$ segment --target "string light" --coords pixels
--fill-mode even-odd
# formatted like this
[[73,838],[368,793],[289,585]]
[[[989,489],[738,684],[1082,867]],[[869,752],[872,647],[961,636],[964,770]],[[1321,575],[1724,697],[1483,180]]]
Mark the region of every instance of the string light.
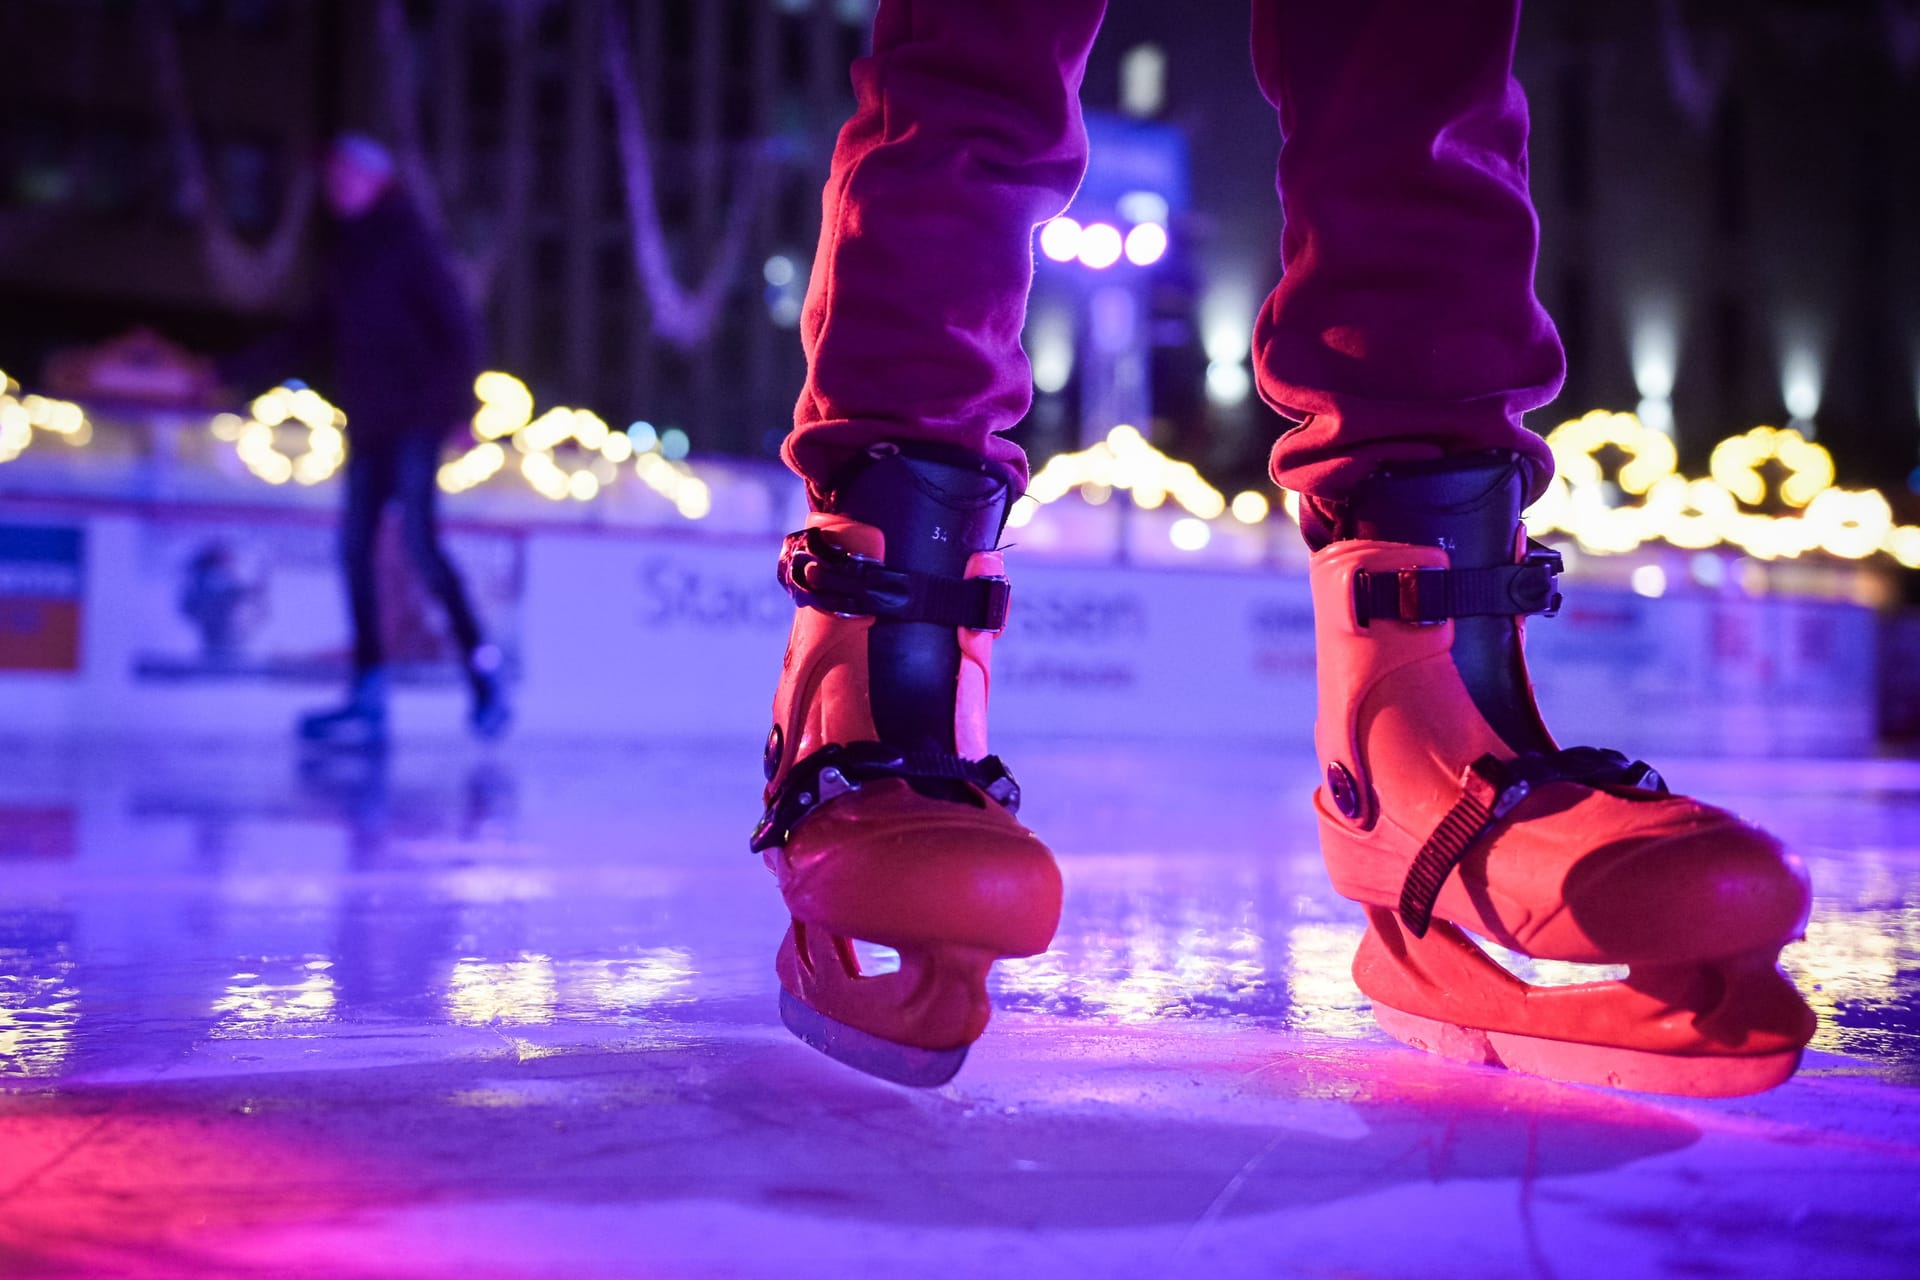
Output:
[[1186,511],[1206,522],[1218,518],[1227,510],[1225,496],[1203,479],[1191,464],[1176,461],[1150,444],[1135,426],[1121,425],[1112,429],[1104,440],[1082,451],[1056,455],[1032,478],[1025,499],[1015,507],[1008,522],[1016,528],[1030,521],[1040,506],[1056,500],[1072,489],[1087,487],[1128,490],[1135,505],[1152,510],[1170,498]]
[[[1564,533],[1583,551],[1600,555],[1625,554],[1652,542],[1700,552],[1724,544],[1759,560],[1789,559],[1815,552],[1857,561],[1883,552],[1905,568],[1920,569],[1920,526],[1896,525],[1889,500],[1878,491],[1839,488],[1830,452],[1793,428],[1758,427],[1715,447],[1708,477],[1681,476],[1673,439],[1629,414],[1596,410],[1559,426],[1546,436],[1557,472],[1545,493],[1524,515],[1534,533]],[[1171,498],[1203,527],[1227,511],[1226,500],[1191,467],[1156,450],[1133,426],[1119,426],[1089,449],[1054,456],[1035,476],[1009,517],[1010,528],[1028,525],[1042,507],[1076,491],[1089,505],[1100,505],[1117,489],[1129,490],[1137,507],[1156,508]],[[1271,503],[1251,489],[1235,496],[1230,513],[1244,524],[1258,524],[1270,517]],[[1184,518],[1175,544],[1192,551],[1206,545]],[[1283,491],[1282,511],[1294,524],[1299,522],[1299,495]],[[1609,450],[1623,457],[1610,478],[1601,462]],[[1771,504],[1788,509],[1785,515],[1757,509]],[[1775,485],[1766,478],[1775,467],[1784,474]]]
[[57,435],[75,447],[87,445],[92,437],[92,426],[80,404],[29,393],[22,396],[20,385],[4,372],[0,370],[0,464],[12,461],[29,447],[36,431]]
[[[1597,410],[1559,425],[1546,437],[1558,474],[1524,517],[1533,533],[1565,533],[1586,553],[1623,554],[1654,542],[1699,552],[1726,545],[1762,562],[1817,553],[1856,561],[1883,553],[1904,568],[1920,570],[1920,526],[1899,524],[1884,493],[1838,487],[1831,453],[1793,427],[1760,426],[1720,442],[1710,454],[1708,477],[1682,476],[1672,439],[1631,414]],[[534,396],[521,379],[500,370],[478,376],[472,446],[439,469],[438,484],[449,494],[469,491],[495,478],[518,453],[520,474],[535,491],[556,502],[595,500],[628,470],[687,519],[703,519],[713,511],[712,488],[685,463],[686,433],[637,420],[622,433],[588,410],[559,406],[534,416]],[[1176,546],[1195,551],[1209,544],[1211,523],[1230,513],[1228,501],[1192,467],[1154,448],[1134,426],[1120,425],[1089,449],[1057,455],[1043,466],[1011,513],[1010,528],[1029,524],[1041,507],[1076,491],[1092,506],[1125,489],[1136,506],[1151,510],[1171,501],[1186,513],[1169,531]],[[208,422],[211,435],[229,445],[251,473],[270,484],[317,484],[336,474],[346,458],[346,415],[312,388],[290,381],[253,399],[246,415],[222,412]],[[16,458],[43,432],[80,447],[91,442],[94,427],[80,404],[30,393],[0,370],[0,465]],[[1255,526],[1272,517],[1273,502],[1250,489],[1230,503],[1234,520]],[[1300,497],[1283,490],[1280,510],[1297,525]],[[292,453],[281,446],[288,433],[304,433],[304,450]],[[1622,456],[1610,478],[1602,461],[1609,450]]]
[[1271,503],[1265,495],[1257,491],[1247,489],[1234,497],[1230,506],[1231,513],[1235,519],[1245,524],[1254,525],[1264,522],[1269,516],[1271,509]]
[[[1617,555],[1655,541],[1698,551],[1726,543],[1760,560],[1793,558],[1817,550],[1844,559],[1862,559],[1884,551],[1905,567],[1920,568],[1920,528],[1896,525],[1888,499],[1877,491],[1836,488],[1831,453],[1796,429],[1761,426],[1719,443],[1710,456],[1708,478],[1689,479],[1678,474],[1673,442],[1632,415],[1596,411],[1556,427],[1546,438],[1555,458],[1557,477],[1525,517],[1530,530],[1570,534],[1584,551]],[[1603,473],[1598,455],[1609,447],[1627,456],[1610,483]],[[1799,514],[1776,515],[1760,509],[1774,502]],[[1777,484],[1769,484],[1766,471],[1776,467],[1786,474]],[[1622,495],[1640,496],[1638,503],[1624,501]]]
[[1710,472],[1713,478],[1748,506],[1762,506],[1769,490],[1760,468],[1770,462],[1776,462],[1788,472],[1778,489],[1779,499],[1792,508],[1805,508],[1821,493],[1832,487],[1835,475],[1830,451],[1806,439],[1797,429],[1778,429],[1762,426],[1718,443],[1710,457]]
[[[235,446],[236,455],[253,475],[273,485],[282,485],[291,481],[308,486],[320,483],[337,472],[346,457],[345,414],[312,389],[298,382],[287,382],[264,393],[251,401],[248,418],[235,414],[218,414],[209,424],[212,435]],[[280,447],[281,435],[304,432],[304,449],[295,456]]]
[[[531,488],[553,502],[591,502],[615,484],[628,462],[642,483],[674,505],[685,519],[702,519],[712,511],[711,488],[682,461],[690,445],[684,432],[672,428],[660,433],[643,420],[634,422],[622,433],[588,410],[556,406],[534,417],[534,396],[521,380],[506,372],[490,371],[479,375],[474,390],[481,403],[472,424],[476,443],[439,469],[439,485],[449,493],[464,492],[484,483],[504,469],[510,457],[507,446],[520,455],[518,469]],[[570,465],[561,465],[561,450],[568,454]]]

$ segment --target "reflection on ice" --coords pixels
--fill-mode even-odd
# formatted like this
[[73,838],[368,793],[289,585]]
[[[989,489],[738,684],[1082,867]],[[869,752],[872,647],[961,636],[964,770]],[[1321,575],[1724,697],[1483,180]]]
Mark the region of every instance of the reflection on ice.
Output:
[[1363,922],[1355,921],[1337,923],[1308,921],[1297,922],[1287,934],[1287,984],[1293,1011],[1293,1022],[1299,1029],[1332,1035],[1351,1036],[1366,1029],[1372,1019],[1351,978],[1352,959],[1366,928]]
[[259,963],[260,972],[245,971],[234,974],[211,1009],[217,1020],[211,1033],[215,1038],[263,1037],[284,1034],[299,1024],[324,1022],[332,1016],[336,1002],[335,980],[331,974],[332,962],[322,956],[293,962],[267,960]]
[[465,959],[455,964],[448,986],[448,1013],[455,1023],[478,1026],[502,1024],[516,1025],[537,1024],[552,1021],[557,1001],[552,959],[543,955],[526,955],[514,960],[496,963]]
[[448,1014],[455,1023],[473,1026],[504,1025],[536,1025],[566,1020],[616,1019],[661,1003],[690,998],[694,972],[691,951],[681,947],[660,947],[617,958],[561,960],[532,952],[507,961],[461,960],[454,965],[447,988]]
[[1843,865],[1815,869],[1815,906],[1804,939],[1782,953],[1783,965],[1821,1017],[1813,1048],[1884,1056],[1892,1046],[1885,1043],[1889,1023],[1911,1034],[1916,1029],[1915,980],[1920,967],[1920,907],[1910,882],[1904,889],[1884,850],[1867,847],[1851,855]]
[[1157,882],[1107,894],[1089,885],[1070,895],[1067,915],[1052,948],[1039,957],[1004,962],[995,970],[999,1004],[1005,1008],[1143,1024],[1181,1017],[1242,1018],[1279,1028],[1349,1034],[1367,1021],[1365,1008],[1347,972],[1364,926],[1354,921],[1329,922],[1319,918],[1313,903],[1281,898],[1256,871],[1188,882]]
[[36,959],[22,952],[0,949],[0,1077],[56,1075],[69,1054],[74,1023],[78,1020],[78,992],[71,983],[74,966],[64,945],[50,957]]

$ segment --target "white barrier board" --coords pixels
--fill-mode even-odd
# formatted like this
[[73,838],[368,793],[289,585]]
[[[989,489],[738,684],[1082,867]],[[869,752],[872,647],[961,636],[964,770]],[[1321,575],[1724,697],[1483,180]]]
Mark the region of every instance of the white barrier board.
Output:
[[[78,670],[0,669],[0,733],[82,735],[168,731],[273,733],[338,685],[348,639],[323,521],[170,510],[148,515],[119,511],[4,521],[14,527],[77,531],[81,545]],[[764,734],[792,608],[773,580],[774,547],[753,541],[497,526],[457,531],[450,540],[490,628],[515,658],[520,731],[530,736],[753,736]],[[1014,556],[1012,617],[995,653],[994,722],[997,731],[1156,738],[1310,738],[1314,699],[1311,615],[1304,578],[1294,575],[1088,567]],[[1656,600],[1575,584],[1562,617],[1530,623],[1529,638],[1542,704],[1562,740],[1646,751],[1765,754],[1861,752],[1874,743],[1877,617],[1868,609],[1838,603],[1683,594]],[[402,587],[387,632],[402,660],[402,734],[455,731],[460,693],[435,611]],[[7,578],[18,598],[3,615],[26,629],[46,606],[19,593],[50,578],[27,567]],[[14,651],[39,655],[55,649],[23,633]],[[19,546],[68,545],[41,537],[14,539]]]

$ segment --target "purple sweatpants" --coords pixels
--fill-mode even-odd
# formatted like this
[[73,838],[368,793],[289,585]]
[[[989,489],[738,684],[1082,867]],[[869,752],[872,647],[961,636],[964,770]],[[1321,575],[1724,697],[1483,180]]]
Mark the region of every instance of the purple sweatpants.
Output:
[[[1298,423],[1275,444],[1270,470],[1281,486],[1335,500],[1381,464],[1493,448],[1515,451],[1532,462],[1537,490],[1551,474],[1551,454],[1520,418],[1555,395],[1565,370],[1557,333],[1532,292],[1538,228],[1527,187],[1527,104],[1510,70],[1520,0],[1253,0],[1252,45],[1257,82],[1280,113],[1283,277],[1259,312],[1251,357],[1266,402]],[[871,55],[853,65],[857,109],[839,136],[824,197],[823,229],[801,323],[809,371],[784,456],[816,493],[855,452],[879,440],[929,439],[967,447],[1026,474],[1025,455],[1001,436],[1031,405],[1031,372],[1020,342],[1031,280],[1033,227],[1066,209],[1088,161],[1078,91],[1106,0],[880,0]]]

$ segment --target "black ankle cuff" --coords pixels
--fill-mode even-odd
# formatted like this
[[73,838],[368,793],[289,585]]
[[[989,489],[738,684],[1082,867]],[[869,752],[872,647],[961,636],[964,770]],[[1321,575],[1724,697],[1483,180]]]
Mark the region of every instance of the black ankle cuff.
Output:
[[874,445],[834,477],[824,509],[875,527],[885,536],[887,565],[954,577],[962,576],[970,555],[995,548],[1013,499],[1013,473],[967,451],[935,444],[909,442]]
[[1343,501],[1306,498],[1301,505],[1302,532],[1313,551],[1337,541],[1370,540],[1445,547],[1456,568],[1511,564],[1528,478],[1520,455],[1505,451],[1487,451],[1426,461],[1389,464],[1372,473]]

